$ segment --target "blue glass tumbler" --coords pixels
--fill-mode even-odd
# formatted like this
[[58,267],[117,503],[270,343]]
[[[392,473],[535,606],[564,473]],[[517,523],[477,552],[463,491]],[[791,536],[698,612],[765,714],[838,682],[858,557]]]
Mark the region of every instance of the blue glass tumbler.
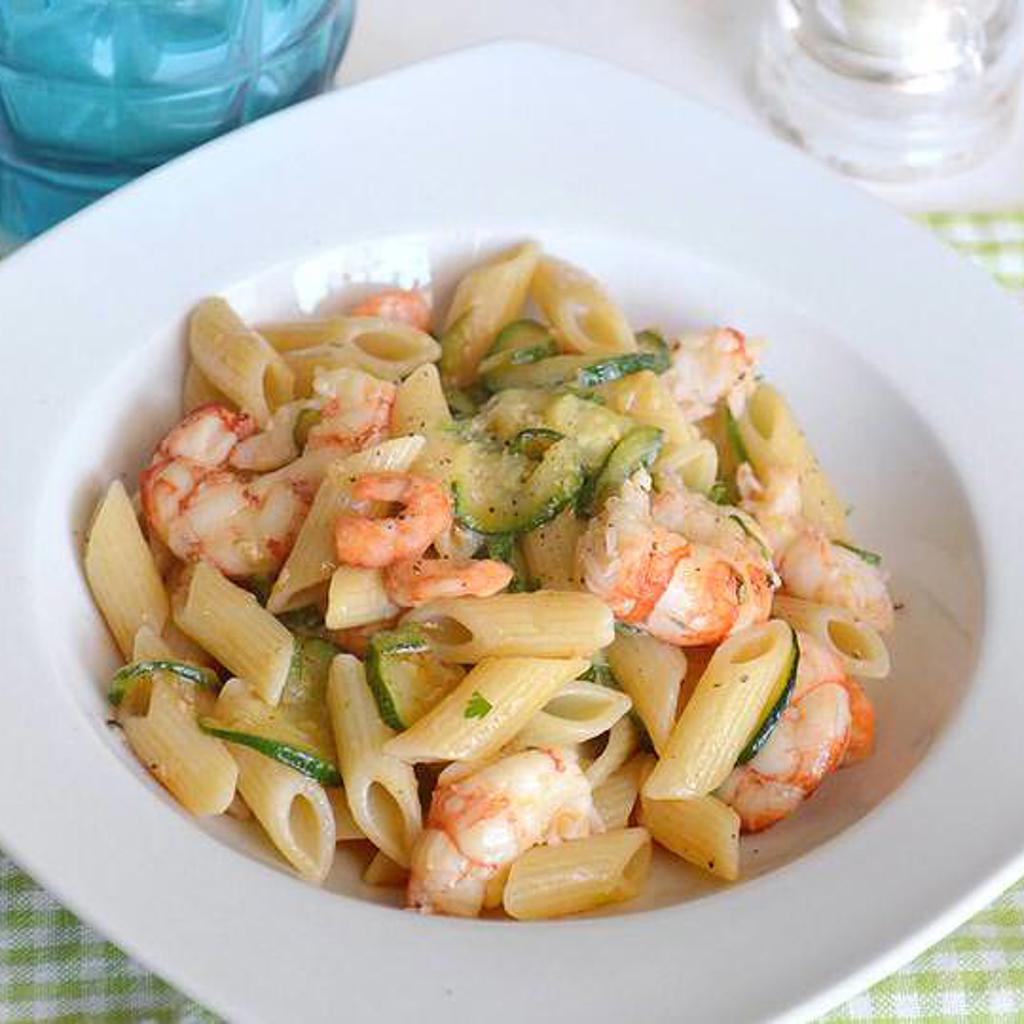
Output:
[[354,0],[0,0],[0,229],[8,243],[28,239],[119,185],[184,151],[258,117],[319,92],[330,83],[347,42],[352,23]]

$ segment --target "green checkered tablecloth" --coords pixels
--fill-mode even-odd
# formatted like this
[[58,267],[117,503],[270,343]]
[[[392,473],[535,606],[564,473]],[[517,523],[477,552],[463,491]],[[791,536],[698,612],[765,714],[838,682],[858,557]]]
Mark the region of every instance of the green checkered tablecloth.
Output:
[[[8,860],[0,856],[0,1021],[212,1022],[217,1019],[126,956],[67,911]],[[829,1023],[852,1021],[1024,1021],[1024,881],[911,964],[822,1018]],[[988,268],[998,280],[1011,287],[1024,288],[1024,212],[989,214],[928,214],[923,219],[953,245]]]

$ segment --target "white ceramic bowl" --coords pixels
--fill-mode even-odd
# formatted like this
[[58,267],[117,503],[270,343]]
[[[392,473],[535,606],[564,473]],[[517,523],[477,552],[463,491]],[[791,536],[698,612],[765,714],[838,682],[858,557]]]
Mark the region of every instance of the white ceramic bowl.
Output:
[[[0,301],[7,356],[0,392],[7,444],[0,494],[4,692],[0,709],[0,843],[57,896],[162,975],[234,1021],[325,1020],[749,1020],[815,1013],[899,965],[1014,879],[1024,853],[1024,802],[1018,797],[1024,693],[1019,674],[1021,552],[1020,313],[1011,300],[910,223],[783,147],[648,82],[580,57],[509,43],[466,52],[309,103],[207,147],[97,205],[0,265]],[[323,310],[368,282],[434,282],[443,296],[458,269],[495,247],[528,235],[598,274],[638,324],[676,328],[725,320],[773,339],[766,369],[786,390],[841,489],[855,502],[857,536],[885,552],[903,608],[893,640],[895,675],[871,689],[879,710],[878,753],[869,763],[838,775],[793,819],[744,844],[745,881],[724,889],[663,857],[647,896],[613,915],[528,925],[421,917],[376,904],[353,870],[339,867],[322,892],[293,879],[262,841],[228,821],[201,827],[177,810],[106,727],[101,683],[116,662],[80,575],[80,533],[100,488],[115,473],[134,474],[177,412],[185,313],[201,295],[222,291],[251,317]]]

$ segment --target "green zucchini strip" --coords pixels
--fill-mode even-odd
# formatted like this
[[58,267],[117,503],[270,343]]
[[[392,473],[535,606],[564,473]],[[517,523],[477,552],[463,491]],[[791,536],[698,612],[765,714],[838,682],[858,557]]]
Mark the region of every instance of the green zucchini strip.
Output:
[[160,659],[136,661],[124,666],[113,675],[108,690],[108,700],[113,706],[118,706],[139,681],[159,671],[171,673],[184,680],[215,691],[220,688],[220,680],[217,674],[211,669],[176,660]]

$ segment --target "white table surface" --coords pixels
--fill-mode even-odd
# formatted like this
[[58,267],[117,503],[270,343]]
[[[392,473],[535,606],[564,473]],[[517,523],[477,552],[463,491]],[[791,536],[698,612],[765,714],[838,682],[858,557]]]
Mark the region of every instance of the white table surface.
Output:
[[[747,98],[746,87],[759,25],[771,0],[359,0],[354,33],[339,74],[339,84],[355,82],[419,60],[478,43],[505,38],[531,39],[586,53],[649,76],[746,121],[760,123]],[[936,209],[985,210],[1024,207],[1024,105],[1020,107],[1014,130],[1003,148],[977,169],[950,177],[907,185],[865,185],[881,197],[908,211]]]

